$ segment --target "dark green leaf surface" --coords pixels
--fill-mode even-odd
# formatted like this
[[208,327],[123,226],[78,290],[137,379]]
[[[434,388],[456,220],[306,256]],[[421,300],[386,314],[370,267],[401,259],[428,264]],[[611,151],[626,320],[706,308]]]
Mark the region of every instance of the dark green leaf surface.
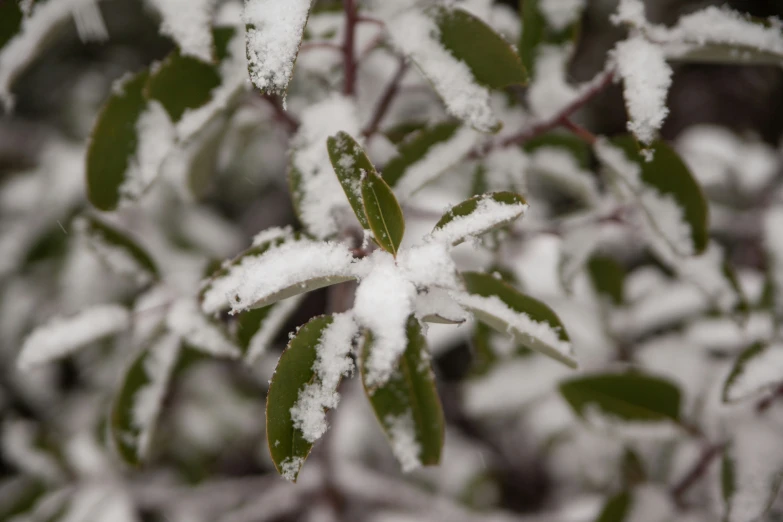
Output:
[[481,20],[464,10],[437,7],[432,9],[433,15],[440,32],[441,43],[453,56],[467,65],[478,83],[493,89],[500,89],[513,85],[524,84],[527,80],[527,74],[521,60],[509,43]]
[[416,442],[420,445],[419,461],[424,465],[434,465],[439,463],[444,439],[444,417],[429,360],[429,354],[420,324],[412,315],[408,320],[407,329],[408,344],[399,362],[399,367],[385,385],[373,389],[367,388],[364,369],[366,361],[373,348],[373,341],[371,332],[366,333],[362,356],[361,372],[366,393],[375,413],[393,447],[395,442],[394,425],[401,418],[411,415]]
[[629,513],[632,500],[631,494],[626,491],[618,494],[608,499],[595,522],[623,522]]
[[163,106],[174,123],[178,122],[186,110],[199,108],[210,101],[212,90],[219,86],[221,82],[220,74],[215,66],[190,56],[183,56],[176,50],[160,64],[153,68],[145,87],[145,94],[149,99],[159,101]]
[[0,49],[2,49],[6,44],[11,39],[19,32],[23,18],[23,14],[17,0],[5,0],[0,3]]
[[123,232],[90,215],[81,218],[87,237],[95,237],[111,246],[124,252],[136,262],[143,270],[147,272],[155,279],[159,279],[159,272],[157,267],[151,256],[134,240]]
[[666,379],[634,372],[610,373],[572,378],[561,383],[560,388],[561,394],[578,415],[583,416],[589,408],[595,408],[607,415],[628,421],[661,421],[665,420],[678,421],[680,415],[681,393],[675,384]]
[[503,226],[513,221],[522,215],[527,207],[526,201],[521,195],[511,192],[504,191],[484,194],[474,196],[456,205],[446,212],[436,224],[432,233],[434,237],[456,219],[467,217],[476,212],[482,203],[488,200],[497,204],[518,208],[514,217],[494,220],[493,222],[482,222],[481,226],[474,229],[468,234],[462,235],[454,240],[452,244],[456,245],[463,241],[469,236],[477,236]]
[[[445,122],[411,133],[398,147],[398,154],[388,162],[382,172],[384,180],[393,188],[410,167],[424,158],[433,146],[446,142],[454,136],[461,124],[457,122]],[[460,158],[455,158],[456,163]]]
[[148,104],[142,92],[150,74],[145,70],[125,81],[121,89],[113,93],[99,115],[92,133],[87,154],[86,172],[87,176],[87,191],[90,202],[98,209],[108,211],[116,208],[120,199],[119,188],[125,180],[125,174],[136,151],[138,142],[136,122]]
[[370,173],[378,174],[363,149],[350,135],[344,132],[340,132],[336,136],[328,138],[327,146],[331,163],[349,202],[357,218],[363,229],[369,230],[370,226],[366,216],[362,196],[362,178]]
[[361,181],[361,193],[366,216],[375,240],[381,248],[395,256],[398,250],[404,234],[405,224],[402,210],[391,189],[383,179],[376,172],[369,172]]
[[611,257],[600,255],[595,255],[587,262],[587,269],[593,286],[599,294],[608,298],[613,304],[618,306],[623,303],[624,295],[624,289],[625,271],[623,267]]
[[[556,332],[560,341],[570,342],[568,335],[563,325],[555,313],[545,304],[531,297],[521,293],[511,286],[489,274],[474,272],[463,272],[463,277],[468,293],[484,297],[496,297],[511,310],[527,316],[534,321],[546,324]],[[577,362],[573,357],[533,336],[528,332],[523,332],[518,330],[493,314],[491,310],[469,307],[470,311],[481,321],[502,333],[511,333],[517,342],[527,348],[542,353],[571,367],[577,367]]]
[[636,143],[631,136],[625,136],[612,141],[618,146],[623,149],[627,157],[640,164],[642,180],[645,184],[656,189],[662,196],[670,195],[684,211],[684,216],[691,229],[694,252],[699,255],[705,251],[709,241],[708,228],[708,207],[701,188],[686,165],[675,151],[668,145],[661,141],[656,141],[649,147],[654,154],[653,161],[646,161],[640,154]]
[[320,316],[312,319],[298,330],[279,360],[268,391],[266,406],[267,441],[274,464],[279,473],[295,482],[302,465],[312,449],[313,444],[307,441],[300,430],[296,429],[290,411],[297,401],[302,388],[316,378],[313,367],[317,359],[316,349],[324,330],[334,321],[332,316]]

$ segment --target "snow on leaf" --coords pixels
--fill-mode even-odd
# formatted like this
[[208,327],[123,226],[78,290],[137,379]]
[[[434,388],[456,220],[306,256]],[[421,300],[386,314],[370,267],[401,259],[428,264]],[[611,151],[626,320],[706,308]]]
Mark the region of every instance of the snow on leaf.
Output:
[[565,147],[541,145],[529,154],[528,168],[531,177],[547,184],[547,188],[551,185],[557,190],[566,192],[582,201],[587,205],[597,206],[600,198],[595,178],[591,172],[585,169],[579,164],[579,160],[574,153]]
[[509,192],[495,192],[472,197],[449,210],[437,223],[431,235],[433,240],[456,245],[462,242],[471,236],[476,237],[496,228],[512,222],[524,214],[528,207],[524,198],[517,194]]
[[483,132],[494,132],[499,130],[501,124],[490,108],[490,91],[478,83],[469,66],[451,53],[440,40],[441,33],[437,23],[432,17],[417,9],[402,10],[403,11],[387,21],[387,29],[394,45],[415,63],[443,100],[449,113],[466,122],[477,130]]
[[241,355],[239,348],[230,340],[220,324],[212,321],[204,315],[198,306],[196,301],[192,299],[181,299],[174,303],[169,311],[166,321],[170,331],[180,336],[183,341],[189,346],[212,356],[236,358]]
[[730,373],[724,384],[723,397],[723,402],[736,402],[757,395],[763,391],[770,391],[783,382],[783,344],[777,343],[768,344],[764,342],[757,342],[749,347],[738,356]]
[[426,241],[407,248],[402,249],[397,256],[397,265],[406,279],[420,289],[425,288],[438,287],[446,289],[456,289],[460,287],[458,273],[454,262],[450,254],[450,246],[443,243],[431,241]]
[[765,214],[763,223],[764,245],[766,248],[770,267],[769,271],[774,290],[774,299],[776,314],[780,316],[783,315],[783,205],[779,205],[771,208]]
[[389,161],[383,170],[383,176],[387,183],[394,188],[395,193],[400,200],[404,201],[411,197],[414,193],[465,158],[475,145],[480,135],[471,128],[448,122],[421,129],[398,146],[398,155]]
[[373,332],[374,346],[363,367],[364,382],[371,388],[386,383],[393,372],[399,358],[406,348],[406,325],[408,318],[413,312],[413,304],[416,294],[415,288],[397,267],[391,254],[378,250],[369,259],[374,267],[369,275],[360,282],[355,295],[354,313],[359,324]]
[[70,317],[60,317],[52,319],[46,324],[35,329],[26,339],[21,349],[17,363],[20,369],[27,370],[39,365],[64,357],[93,342],[126,330],[130,324],[130,313],[125,307],[114,304],[107,304],[90,308]]
[[549,25],[557,31],[562,31],[574,23],[577,22],[586,4],[586,0],[541,0],[537,2],[540,10]]
[[534,78],[538,73],[536,67],[535,58],[540,47],[544,45],[567,45],[578,39],[580,18],[585,5],[585,0],[527,0],[521,4],[520,12],[522,19],[522,32],[519,47],[519,51],[524,64]]
[[[59,1],[36,2],[30,7],[29,15],[21,19],[18,32],[0,47],[0,100],[8,111],[12,109],[14,101],[11,91],[12,84],[23,71],[50,42],[53,32],[73,16],[77,22],[80,36],[84,41],[95,40],[102,40],[106,38],[106,29],[94,0],[57,0]],[[2,11],[3,17],[8,14]]]
[[308,107],[301,116],[301,124],[297,133],[293,138],[289,178],[294,206],[302,223],[311,234],[322,239],[334,235],[340,230],[342,211],[350,211],[348,202],[331,165],[326,143],[327,139],[341,131],[353,136],[360,134],[360,126],[355,106],[351,100],[338,94],[333,94],[326,99]]
[[284,242],[257,255],[245,255],[210,281],[202,294],[202,308],[207,313],[214,313],[229,306],[234,313],[265,306],[292,296],[355,278],[354,259],[349,249],[342,244],[301,239],[297,241]]
[[217,0],[147,0],[162,16],[161,33],[171,37],[177,44],[183,55],[197,58],[204,62],[211,62],[213,55],[213,39],[211,29],[213,14]]
[[370,226],[365,211],[361,187],[363,177],[371,173],[376,173],[375,168],[360,145],[348,134],[341,132],[336,135],[328,138],[327,145],[330,160],[347,198],[360,224],[364,230],[369,230]]
[[672,82],[672,70],[666,62],[663,50],[640,35],[636,35],[617,44],[614,53],[618,73],[624,83],[624,97],[629,116],[628,129],[644,144],[651,145],[669,112],[666,103],[667,94]]
[[563,325],[551,309],[543,303],[519,292],[509,285],[495,278],[491,275],[474,272],[462,273],[468,292],[452,292],[452,297],[462,306],[474,314],[476,318],[500,332],[510,334],[519,344],[544,354],[572,368],[577,368],[577,363],[573,355],[571,343]]
[[368,380],[368,362],[378,348],[377,338],[372,330],[367,332],[361,352],[361,370],[364,387],[376,416],[388,438],[395,456],[401,464],[403,472],[409,472],[423,465],[434,465],[439,463],[444,439],[444,419],[430,364],[430,358],[420,323],[412,315],[406,322],[404,329],[404,348],[396,363],[397,367],[386,382],[379,385]]
[[566,67],[571,54],[571,46],[542,45],[537,48],[535,59],[535,77],[527,92],[528,103],[537,118],[544,120],[548,119],[557,114],[572,102],[579,96],[579,89],[567,82]]
[[173,370],[181,349],[181,342],[177,334],[162,334],[136,357],[126,372],[112,407],[110,425],[112,438],[115,448],[123,459],[130,464],[137,465],[149,456],[154,431]]
[[246,41],[249,70],[251,79],[255,86],[263,92],[284,95],[292,76],[295,63],[309,14],[311,4],[311,0],[245,0],[243,17],[246,27]]

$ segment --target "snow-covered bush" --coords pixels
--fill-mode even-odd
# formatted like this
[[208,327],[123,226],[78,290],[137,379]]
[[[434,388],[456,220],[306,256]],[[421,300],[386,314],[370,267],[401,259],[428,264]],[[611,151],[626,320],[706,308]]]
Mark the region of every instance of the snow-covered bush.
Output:
[[[141,6],[134,0],[0,0],[0,95],[7,114],[0,139],[22,133],[34,65],[76,31],[87,49],[114,48],[111,57],[90,58],[87,66],[37,72],[48,91],[61,89],[65,114],[18,151],[18,162],[0,163],[0,389],[1,427],[0,516],[4,521],[102,521],[415,520],[529,520],[511,510],[534,512],[535,520],[661,522],[673,520],[747,522],[783,516],[783,501],[776,500],[783,469],[783,148],[720,126],[692,125],[668,142],[662,139],[674,71],[683,64],[709,62],[737,67],[783,65],[783,23],[775,18],[758,20],[716,5],[689,12],[670,26],[652,22],[642,1],[523,0],[517,10],[493,0],[148,0]],[[585,11],[622,34],[587,81],[571,80]],[[592,133],[589,105],[616,84],[622,91],[627,115],[624,133]],[[126,11],[156,21],[167,55],[136,51]]]

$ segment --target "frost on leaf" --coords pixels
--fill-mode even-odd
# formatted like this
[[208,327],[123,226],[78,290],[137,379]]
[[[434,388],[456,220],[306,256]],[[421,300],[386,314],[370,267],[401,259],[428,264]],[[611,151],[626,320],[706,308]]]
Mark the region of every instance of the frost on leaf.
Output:
[[327,431],[326,410],[336,408],[339,402],[340,396],[337,392],[337,388],[342,378],[351,374],[354,367],[353,362],[349,355],[352,350],[352,342],[358,331],[357,326],[352,316],[348,314],[334,315],[333,320],[323,331],[316,347],[317,357],[312,369],[315,377],[300,390],[296,402],[290,411],[294,427],[302,432],[303,438],[312,444]]
[[302,223],[310,233],[321,239],[329,237],[337,233],[344,213],[351,212],[344,192],[333,170],[326,145],[328,138],[342,131],[352,136],[360,135],[360,126],[355,106],[350,99],[337,94],[333,94],[326,99],[307,108],[301,116],[301,125],[293,140],[289,175],[294,206]]
[[416,437],[415,427],[411,410],[399,415],[388,415],[384,418],[383,422],[388,432],[393,453],[400,463],[403,472],[407,473],[422,466],[420,458],[421,450],[421,446]]
[[457,58],[445,48],[440,39],[440,31],[435,20],[418,9],[410,9],[401,13],[387,21],[387,28],[394,45],[414,62],[431,83],[444,102],[449,113],[466,122],[477,130],[483,132],[493,132],[498,130],[500,123],[492,111],[490,104],[490,90],[479,84],[467,64]]
[[233,313],[268,305],[280,300],[322,287],[356,278],[351,251],[342,244],[301,239],[297,241],[286,242],[255,255],[251,254],[243,256],[234,264],[228,266],[210,281],[202,294],[202,308],[207,313],[215,313],[229,306]]
[[248,63],[251,80],[255,86],[263,92],[284,95],[292,76],[295,63],[309,14],[311,0],[245,0],[243,19],[246,26],[246,39]]
[[510,192],[498,192],[475,196],[457,205],[448,211],[437,223],[431,235],[433,240],[455,245],[472,236],[479,236],[493,229],[512,222],[524,214],[528,206],[523,197]]
[[64,357],[93,342],[126,330],[130,324],[130,313],[126,308],[119,305],[109,304],[87,309],[71,317],[52,319],[49,323],[34,330],[27,338],[22,347],[17,363],[21,369],[26,370],[53,360]]
[[666,103],[667,94],[672,82],[672,71],[665,59],[664,53],[660,46],[651,43],[641,36],[637,35],[617,44],[614,55],[618,72],[624,83],[624,97],[629,116],[628,129],[643,143],[649,145],[655,138],[669,112]]
[[161,33],[171,37],[177,44],[183,55],[192,56],[206,62],[211,62],[213,57],[213,39],[211,29],[214,8],[218,0],[147,0],[162,16]]

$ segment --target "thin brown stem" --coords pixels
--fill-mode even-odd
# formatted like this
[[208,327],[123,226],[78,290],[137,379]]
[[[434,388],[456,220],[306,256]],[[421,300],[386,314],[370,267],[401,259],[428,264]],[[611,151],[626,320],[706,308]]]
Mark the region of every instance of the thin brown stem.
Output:
[[342,48],[343,52],[344,72],[344,86],[343,93],[347,96],[351,96],[355,95],[356,87],[356,75],[357,65],[355,53],[355,29],[358,18],[356,4],[356,0],[343,0],[345,16],[345,35]]
[[591,145],[595,144],[597,139],[595,135],[583,127],[573,122],[569,118],[565,117],[560,120],[560,125],[570,131],[578,137],[587,143]]
[[382,121],[388,112],[399,90],[401,82],[407,71],[408,65],[405,59],[401,57],[397,70],[385,89],[377,105],[370,121],[363,132],[364,136],[369,137],[373,135],[377,132]]
[[300,122],[293,116],[284,109],[280,97],[268,94],[263,94],[262,98],[270,105],[274,112],[274,118],[285,127],[288,132],[292,134],[298,129]]
[[677,506],[684,507],[684,498],[688,491],[702,479],[709,470],[711,465],[722,453],[726,446],[725,442],[720,444],[712,444],[706,447],[699,458],[690,470],[680,481],[671,488],[670,495]]

